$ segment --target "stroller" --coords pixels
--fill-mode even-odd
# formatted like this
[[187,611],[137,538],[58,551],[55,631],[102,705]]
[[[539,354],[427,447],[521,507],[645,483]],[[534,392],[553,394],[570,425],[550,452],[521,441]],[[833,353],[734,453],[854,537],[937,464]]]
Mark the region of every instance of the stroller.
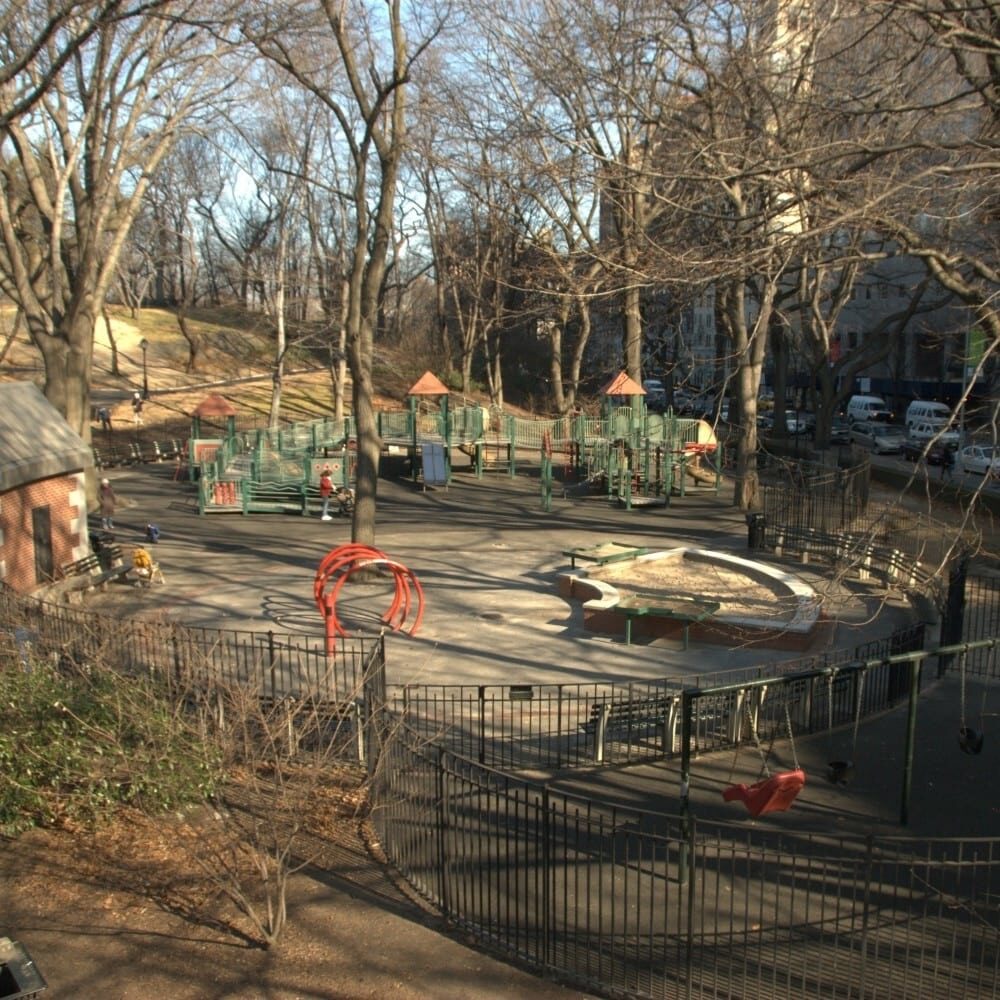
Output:
[[353,488],[342,486],[338,486],[334,493],[334,498],[338,505],[340,514],[352,514],[355,504],[355,492]]

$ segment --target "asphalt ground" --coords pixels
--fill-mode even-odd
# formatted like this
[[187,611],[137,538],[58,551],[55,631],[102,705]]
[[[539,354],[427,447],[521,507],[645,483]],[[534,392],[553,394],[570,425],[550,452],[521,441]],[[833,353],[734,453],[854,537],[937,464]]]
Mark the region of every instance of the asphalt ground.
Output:
[[[422,584],[425,614],[415,635],[387,632],[388,683],[481,684],[585,682],[682,676],[755,665],[804,654],[749,646],[734,648],[693,642],[687,651],[679,638],[641,639],[627,646],[621,637],[584,631],[582,609],[559,596],[556,579],[571,566],[565,551],[612,541],[658,550],[688,545],[748,556],[746,522],[727,494],[697,491],[663,506],[628,509],[604,497],[554,498],[550,513],[543,510],[537,478],[492,474],[480,480],[465,472],[454,477],[450,487],[426,490],[405,479],[380,479],[375,545],[391,559],[407,566]],[[142,590],[116,584],[89,601],[116,613],[165,618],[193,626],[260,630],[322,638],[324,623],[313,599],[313,582],[319,562],[332,548],[350,542],[350,517],[336,515],[331,522],[298,515],[198,514],[195,484],[174,480],[174,465],[163,463],[108,471],[119,500],[115,538],[126,547],[142,543],[146,522],[157,523],[162,535],[152,550],[163,571],[166,584]],[[827,581],[821,567],[788,564],[781,568],[798,573],[822,594],[831,625],[817,634],[808,653],[832,644],[839,649],[889,632],[913,618],[909,605],[882,590]],[[337,613],[352,634],[376,634],[393,596],[392,580],[347,585],[337,599]]]

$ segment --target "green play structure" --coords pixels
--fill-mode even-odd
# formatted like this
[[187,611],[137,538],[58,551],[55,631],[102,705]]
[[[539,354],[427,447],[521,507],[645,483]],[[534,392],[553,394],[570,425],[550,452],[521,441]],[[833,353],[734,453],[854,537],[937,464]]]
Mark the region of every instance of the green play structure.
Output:
[[[723,450],[706,422],[648,411],[640,395],[625,398],[605,395],[600,417],[578,414],[545,420],[519,417],[476,405],[450,406],[447,391],[432,375],[422,391],[412,391],[407,409],[377,413],[384,471],[393,466],[425,488],[448,487],[455,456],[465,456],[462,466],[478,478],[497,473],[513,478],[518,472],[539,475],[542,509],[550,509],[556,482],[561,493],[604,495],[629,507],[669,503],[670,497],[694,490],[719,490]],[[356,429],[352,420],[315,419],[272,429],[236,432],[234,416],[214,399],[215,426],[208,427],[205,413],[196,414],[187,451],[190,477],[198,482],[200,512],[278,512],[308,514],[319,511],[318,472],[328,464],[336,487],[352,485],[356,463]]]

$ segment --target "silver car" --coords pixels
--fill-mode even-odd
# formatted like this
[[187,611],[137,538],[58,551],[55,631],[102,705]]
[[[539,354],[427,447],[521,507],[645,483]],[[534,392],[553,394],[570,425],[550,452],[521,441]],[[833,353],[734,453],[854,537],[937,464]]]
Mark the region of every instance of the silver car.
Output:
[[868,447],[876,454],[896,454],[902,451],[905,440],[905,436],[901,428],[889,424],[863,421],[853,423],[850,432],[852,442]]
[[960,450],[957,464],[960,471],[987,475],[1000,476],[1000,449],[992,446],[976,445],[971,445]]

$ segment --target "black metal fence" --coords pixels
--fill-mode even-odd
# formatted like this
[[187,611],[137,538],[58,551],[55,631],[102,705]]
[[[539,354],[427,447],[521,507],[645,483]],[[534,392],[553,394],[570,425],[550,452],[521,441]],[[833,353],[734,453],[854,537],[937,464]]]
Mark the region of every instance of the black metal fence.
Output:
[[[736,670],[651,680],[601,684],[507,685],[406,685],[393,706],[421,736],[482,764],[504,769],[573,767],[598,763],[624,764],[671,755],[679,750],[676,707],[683,689],[746,682],[885,657],[924,648],[924,626],[916,625],[897,630],[889,636],[843,649]],[[866,714],[893,705],[900,694],[889,673],[872,678],[864,705]],[[822,729],[827,721],[822,717],[809,727]]]
[[979,533],[948,525],[896,505],[869,503],[867,465],[849,469],[827,469],[807,465],[784,477],[783,481],[762,485],[762,546],[783,556],[794,554],[827,562],[842,571],[855,569],[860,577],[875,576],[908,589],[921,591],[940,603],[943,597],[942,587],[949,565],[960,552],[979,549]]
[[996,900],[1000,891],[1000,839],[839,838],[814,834],[768,835],[759,831],[622,808],[574,796],[472,762],[405,729],[388,745],[375,789],[373,818],[382,843],[408,880],[451,919],[487,943],[538,968],[603,993],[643,998],[771,998],[890,997],[899,1000],[997,996],[1000,955]]
[[[961,636],[955,636],[966,643],[1000,635],[1000,560],[980,556],[970,560],[966,569],[962,615],[963,626]],[[964,668],[972,675],[993,678],[1000,677],[1000,656],[994,647],[987,650],[977,650],[969,652]]]
[[327,655],[324,640],[287,634],[189,627],[160,621],[122,620],[79,608],[53,604],[19,596],[8,588],[0,588],[0,641],[8,645],[7,654],[24,658],[31,654],[56,661],[65,660],[81,665],[97,662],[108,663],[124,671],[150,673],[182,689],[232,685],[255,688],[266,698],[308,698],[332,702],[349,702],[363,697],[367,665],[374,660],[384,665],[384,642],[382,636],[339,641],[334,655]]

